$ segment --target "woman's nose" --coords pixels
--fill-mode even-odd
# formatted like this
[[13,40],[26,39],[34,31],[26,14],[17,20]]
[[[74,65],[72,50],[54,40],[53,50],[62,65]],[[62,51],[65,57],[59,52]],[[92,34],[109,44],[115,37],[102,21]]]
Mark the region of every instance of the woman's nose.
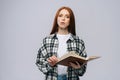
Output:
[[62,20],[65,20],[65,17],[62,17]]

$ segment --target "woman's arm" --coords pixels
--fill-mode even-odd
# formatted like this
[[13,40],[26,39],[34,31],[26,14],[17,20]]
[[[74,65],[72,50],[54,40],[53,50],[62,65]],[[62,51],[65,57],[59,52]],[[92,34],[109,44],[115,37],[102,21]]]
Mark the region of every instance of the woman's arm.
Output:
[[[87,57],[87,54],[85,49],[85,45],[83,40],[80,40],[79,47],[80,48],[82,48],[78,50],[80,51],[78,51],[80,56],[85,57]],[[75,74],[80,75],[78,76],[83,76],[86,71],[87,63],[83,65],[80,65],[80,68],[74,69]]]
[[53,69],[53,67],[49,64],[47,60],[49,58],[46,57],[47,53],[45,42],[46,42],[44,38],[42,45],[39,50],[37,55],[36,64],[38,66],[39,70],[43,72],[45,74],[49,71]]

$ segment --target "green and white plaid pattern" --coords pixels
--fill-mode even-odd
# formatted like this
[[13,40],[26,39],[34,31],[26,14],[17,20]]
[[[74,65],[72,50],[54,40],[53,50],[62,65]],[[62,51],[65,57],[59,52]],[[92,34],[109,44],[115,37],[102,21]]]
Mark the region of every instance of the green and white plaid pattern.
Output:
[[[48,62],[47,63],[47,59],[53,55],[56,55],[57,57],[58,45],[59,45],[57,36],[55,35],[57,34],[53,34],[49,36],[44,38],[41,46],[38,52],[36,63],[37,67],[38,65],[39,70],[43,72],[46,76],[45,80],[57,80],[57,74],[58,76],[57,71],[57,65],[53,66],[55,67],[50,66]],[[83,40],[79,39],[79,37],[77,36],[75,36],[71,34],[71,35],[67,42],[67,48],[68,52],[71,51],[77,51],[75,52],[79,53],[80,56],[87,57],[87,55],[85,49],[84,43]],[[79,69],[75,69],[71,67],[68,67],[67,74],[67,80],[79,80],[79,76],[81,76],[85,73],[87,64],[86,64]]]

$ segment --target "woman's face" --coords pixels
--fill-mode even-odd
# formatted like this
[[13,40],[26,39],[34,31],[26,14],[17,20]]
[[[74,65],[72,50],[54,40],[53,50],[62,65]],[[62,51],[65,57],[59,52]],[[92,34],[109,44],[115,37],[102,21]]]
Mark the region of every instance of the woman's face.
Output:
[[68,29],[68,28],[70,21],[70,14],[66,9],[62,9],[59,13],[58,17],[57,18],[57,23],[59,28],[64,29]]

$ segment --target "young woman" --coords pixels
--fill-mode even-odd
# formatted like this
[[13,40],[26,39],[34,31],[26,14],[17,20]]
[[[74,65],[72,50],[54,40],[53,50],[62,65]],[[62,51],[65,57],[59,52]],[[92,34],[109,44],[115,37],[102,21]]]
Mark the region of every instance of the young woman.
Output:
[[68,7],[61,7],[57,12],[55,17],[52,30],[49,36],[48,36],[44,38],[41,46],[38,52],[36,63],[36,64],[40,70],[41,71],[45,74],[46,77],[45,80],[79,80],[79,76],[83,76],[86,70],[86,64],[83,66],[81,66],[77,61],[76,64],[71,62],[69,63],[71,67],[61,66],[63,65],[57,65],[58,59],[60,57],[66,53],[71,51],[75,51],[75,52],[79,53],[80,56],[86,57],[87,55],[85,50],[84,41],[78,38],[80,37],[76,36],[75,25],[75,21],[73,11]]

